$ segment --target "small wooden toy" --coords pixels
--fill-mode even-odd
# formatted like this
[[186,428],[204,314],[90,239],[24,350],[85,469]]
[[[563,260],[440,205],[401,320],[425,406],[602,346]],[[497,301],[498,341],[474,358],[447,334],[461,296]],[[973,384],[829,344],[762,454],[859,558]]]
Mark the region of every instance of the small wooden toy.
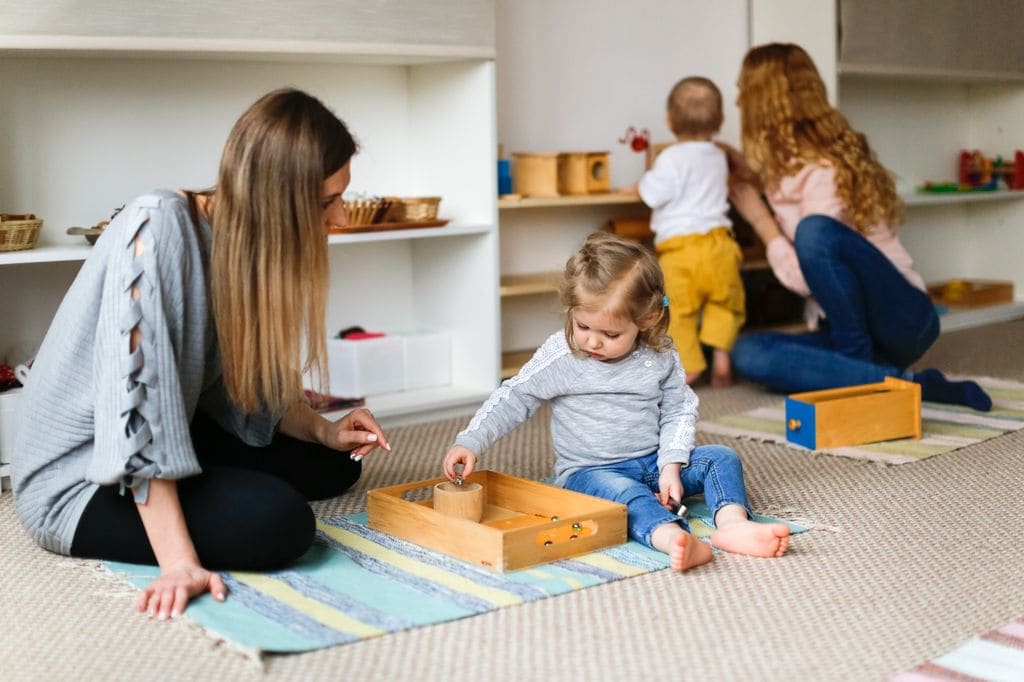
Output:
[[626,542],[627,513],[625,505],[567,490],[551,485],[485,470],[474,472],[466,478],[463,487],[477,483],[482,489],[483,511],[479,522],[442,513],[437,498],[413,501],[403,496],[421,489],[431,488],[448,482],[445,477],[375,489],[368,492],[369,527],[496,571],[511,571],[591,552]]
[[928,292],[933,301],[946,305],[977,307],[1012,302],[1014,298],[1014,289],[1013,282],[1009,281],[976,279],[952,279],[945,282],[927,285]]
[[842,388],[792,394],[786,399],[785,410],[787,441],[812,449],[848,446],[896,439],[921,437],[921,401],[919,384],[887,376],[884,382],[865,384]]
[[460,483],[457,479],[455,483],[448,481],[436,484],[433,493],[433,508],[440,513],[457,518],[480,522],[483,516],[484,502],[484,489],[479,483]]
[[550,197],[604,193],[610,192],[609,151],[580,151],[576,152],[513,152],[514,163],[513,176],[514,193],[524,197]]

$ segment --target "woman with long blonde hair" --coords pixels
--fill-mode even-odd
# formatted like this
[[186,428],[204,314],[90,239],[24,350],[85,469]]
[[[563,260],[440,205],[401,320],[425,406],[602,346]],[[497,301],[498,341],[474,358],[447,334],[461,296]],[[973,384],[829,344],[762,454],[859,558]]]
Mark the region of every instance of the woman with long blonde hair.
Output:
[[923,399],[990,410],[992,401],[976,383],[949,381],[935,368],[916,372],[908,369],[930,347],[939,334],[939,322],[922,279],[892,227],[901,219],[901,205],[891,174],[879,163],[863,134],[853,129],[844,116],[828,102],[825,86],[810,56],[798,45],[775,43],[752,48],[744,58],[738,82],[743,152],[730,157],[761,185],[775,214],[773,219],[750,182],[734,189],[733,199],[766,244],[768,260],[780,282],[809,299],[813,332],[798,334],[764,333],[742,336],[732,351],[735,368],[747,378],[783,392],[807,391],[881,381],[886,375],[920,382]]
[[181,614],[191,598],[210,591],[217,600],[226,599],[227,589],[215,570],[270,570],[289,565],[312,545],[316,522],[307,501],[339,495],[360,477],[360,459],[377,447],[391,448],[371,413],[359,408],[333,423],[316,414],[304,398],[302,373],[307,370],[320,385],[326,384],[324,312],[327,284],[327,233],[331,225],[347,223],[341,197],[348,184],[356,144],[345,125],[315,97],[290,88],[269,93],[250,106],[233,127],[224,149],[216,189],[207,192],[157,191],[132,201],[106,228],[65,297],[34,362],[27,384],[13,470],[17,514],[28,532],[43,548],[65,555],[159,565],[161,574],[141,593],[137,608],[161,619]]

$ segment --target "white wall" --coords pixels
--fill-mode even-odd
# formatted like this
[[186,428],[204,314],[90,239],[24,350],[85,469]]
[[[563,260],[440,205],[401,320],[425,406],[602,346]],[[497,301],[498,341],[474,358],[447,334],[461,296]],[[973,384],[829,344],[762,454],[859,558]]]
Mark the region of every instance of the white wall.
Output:
[[836,74],[837,52],[837,9],[835,0],[750,0],[750,28],[751,46],[771,42],[785,42],[798,44],[805,49],[814,61],[826,85],[831,101],[835,104],[837,89]]

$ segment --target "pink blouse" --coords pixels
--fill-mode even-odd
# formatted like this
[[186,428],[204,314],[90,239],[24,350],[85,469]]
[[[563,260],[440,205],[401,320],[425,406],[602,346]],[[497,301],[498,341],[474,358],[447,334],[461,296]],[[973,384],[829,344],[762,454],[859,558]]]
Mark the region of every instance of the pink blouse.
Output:
[[[837,194],[834,168],[821,164],[807,164],[797,173],[782,179],[777,190],[766,194],[781,229],[788,239],[792,242],[799,221],[809,215],[820,214],[829,216],[847,225],[851,224],[845,211],[842,201]],[[864,237],[888,258],[909,283],[922,291],[926,291],[925,281],[913,268],[913,261],[895,233],[885,224],[879,223]]]

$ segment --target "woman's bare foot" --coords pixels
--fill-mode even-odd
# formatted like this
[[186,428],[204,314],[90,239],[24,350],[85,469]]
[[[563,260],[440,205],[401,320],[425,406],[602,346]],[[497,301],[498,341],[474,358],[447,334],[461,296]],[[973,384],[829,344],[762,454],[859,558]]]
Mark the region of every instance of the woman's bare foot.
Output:
[[710,546],[693,536],[676,523],[668,523],[660,526],[653,531],[651,538],[652,545],[657,549],[669,555],[671,568],[676,571],[681,572],[709,562],[713,557],[713,551]]
[[727,387],[732,385],[731,360],[728,352],[722,349],[714,348],[712,354],[712,362],[710,376],[710,383],[712,387]]
[[781,523],[764,524],[748,520],[742,520],[718,528],[711,534],[711,541],[714,546],[729,552],[762,557],[780,557],[787,551],[790,532],[789,526]]

